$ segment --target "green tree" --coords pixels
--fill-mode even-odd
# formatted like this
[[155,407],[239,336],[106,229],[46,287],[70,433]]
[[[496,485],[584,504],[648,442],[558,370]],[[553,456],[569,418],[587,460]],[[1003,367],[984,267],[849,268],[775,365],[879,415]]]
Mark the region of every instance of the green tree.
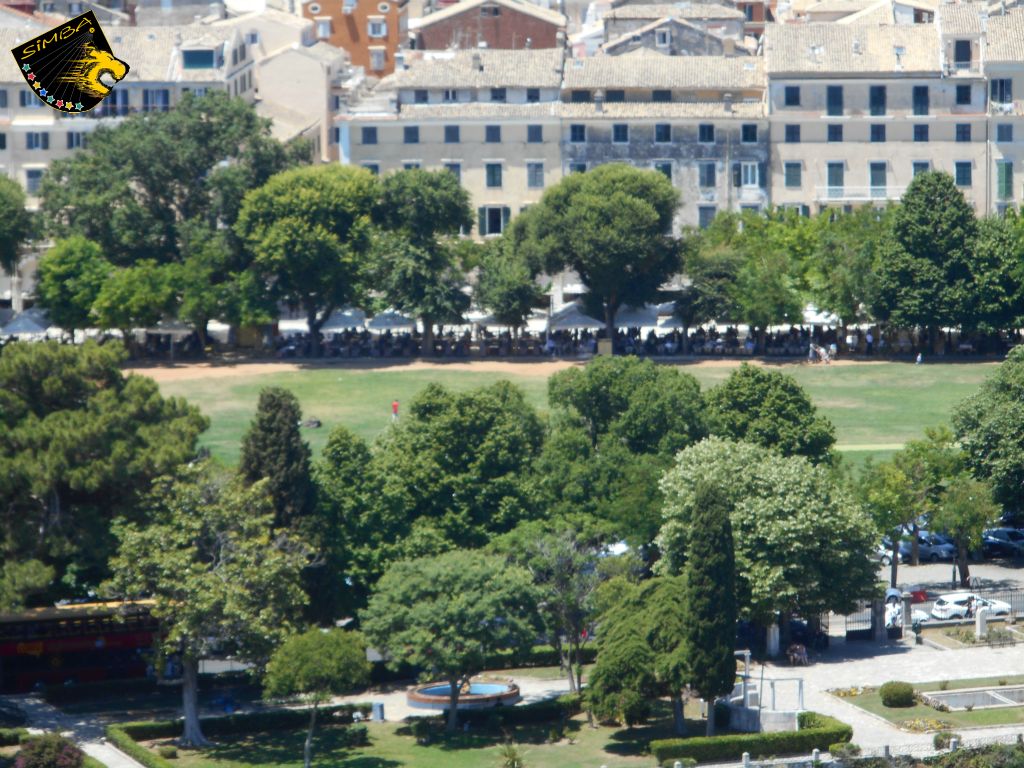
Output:
[[714,705],[718,697],[728,694],[735,684],[736,666],[734,651],[737,615],[735,582],[736,568],[729,502],[723,491],[708,482],[699,482],[693,490],[693,513],[686,555],[686,603],[689,614],[685,629],[686,644],[689,650],[690,685],[708,706],[707,735],[714,735]]
[[509,565],[500,557],[469,551],[453,551],[438,556],[394,563],[378,583],[369,605],[360,615],[363,630],[373,646],[388,657],[391,665],[409,664],[423,669],[425,674],[448,683],[450,691],[447,728],[452,733],[457,726],[457,708],[461,687],[484,668],[486,655],[501,649],[524,647],[533,641],[538,621],[536,592],[529,574],[521,568]]
[[919,523],[932,517],[938,509],[941,496],[949,480],[964,473],[966,456],[956,443],[952,432],[946,427],[926,428],[924,439],[910,441],[893,456],[892,462],[907,480],[905,490],[909,498],[909,526],[912,532],[911,564],[918,565],[918,537]]
[[[703,235],[698,234],[684,250],[683,270],[688,282],[679,293],[675,300],[675,316],[681,320],[683,325],[683,353],[689,353],[689,328],[711,321],[726,322],[737,320],[742,314],[734,299],[736,281],[743,259],[735,250],[720,242],[712,241],[706,243]],[[711,226],[716,227],[721,215]]]
[[78,235],[59,241],[40,260],[37,271],[36,295],[39,302],[47,311],[52,322],[73,336],[76,329],[88,328],[93,324],[92,309],[101,291],[104,282],[113,269],[103,256],[99,246]]
[[418,523],[435,531],[437,542],[446,542],[445,547],[483,547],[493,534],[509,531],[522,520],[537,516],[527,505],[519,479],[541,447],[544,431],[535,409],[527,403],[522,390],[504,381],[466,393],[454,393],[438,385],[428,385],[411,404],[405,417],[379,441],[372,465],[380,486],[375,489],[377,507],[383,520],[393,521],[380,525],[381,544],[393,545],[415,533]]
[[118,329],[121,333],[128,349],[134,349],[134,329],[152,327],[166,315],[174,311],[176,296],[174,282],[175,271],[172,267],[162,266],[151,260],[144,260],[131,267],[116,269],[107,276],[93,303],[92,310],[98,327],[106,329]]
[[581,368],[574,367],[553,375],[548,381],[549,399],[553,406],[573,410],[583,421],[595,446],[604,434],[610,434],[637,453],[662,453],[668,455],[703,438],[707,433],[703,415],[703,399],[696,379],[673,368],[658,366],[651,361],[634,358],[611,359],[597,358]]
[[212,645],[225,644],[234,648],[238,657],[263,666],[277,644],[287,636],[305,600],[300,584],[300,573],[305,557],[293,542],[273,529],[273,510],[266,489],[261,483],[248,488],[216,476],[208,465],[193,465],[155,483],[147,503],[150,522],[145,526],[131,524],[115,526],[120,548],[111,562],[112,578],[106,589],[129,600],[144,597],[154,600],[152,613],[161,623],[161,646],[163,653],[180,655],[183,671],[184,746],[206,746],[198,714],[198,663],[210,650]]
[[318,352],[320,328],[334,310],[351,302],[360,295],[371,238],[371,213],[378,195],[378,182],[375,176],[365,169],[340,164],[294,169],[275,175],[262,186],[246,195],[235,229],[252,256],[252,267],[265,283],[269,296],[305,313],[311,337],[312,351]]
[[971,298],[971,317],[964,318],[966,329],[979,329],[988,333],[1017,327],[1022,316],[1022,295],[1024,274],[1021,267],[1024,262],[1024,224],[1018,214],[1011,210],[1004,215],[990,216],[979,220],[971,260],[974,288]]
[[322,565],[308,572],[307,586],[314,620],[325,623],[341,618],[364,606],[368,597],[368,584],[377,577],[376,571],[368,567],[366,560],[376,553],[364,543],[372,538],[363,515],[371,505],[369,474],[371,462],[370,448],[364,440],[342,425],[332,430],[318,460],[314,462],[312,472],[317,501],[316,524],[308,534],[309,542],[321,556]]
[[7,345],[0,356],[0,526],[3,560],[13,562],[37,559],[56,568],[60,580],[73,595],[83,594],[105,576],[112,540],[109,523],[118,517],[145,520],[137,501],[154,479],[195,456],[197,437],[209,424],[196,408],[179,398],[162,398],[154,380],[136,375],[125,377],[119,368],[126,354],[119,345],[101,346],[91,341],[79,346],[48,343]]
[[671,234],[674,217],[679,205],[679,193],[662,174],[622,164],[606,164],[586,173],[570,175],[546,191],[529,218],[531,246],[543,259],[549,274],[566,267],[575,270],[595,301],[599,301],[603,309],[607,338],[614,339],[616,314],[623,305],[641,306],[656,297],[663,283],[679,271],[681,265],[678,246]]
[[977,231],[977,222],[973,211],[949,174],[942,172],[930,172],[916,175],[903,195],[900,206],[892,213],[891,236],[883,247],[878,264],[878,289],[876,315],[898,327],[928,327],[934,345],[943,326],[973,326],[972,307],[975,283],[970,256]]
[[814,465],[801,456],[783,457],[764,447],[710,438],[680,452],[673,467],[661,482],[665,498],[664,523],[658,539],[662,557],[654,566],[661,573],[681,573],[685,567],[689,539],[697,509],[696,490],[702,480],[719,486],[730,506],[734,545],[738,605],[743,613],[765,624],[778,612],[815,616],[828,611],[848,612],[858,600],[874,594],[876,570],[871,556],[877,535],[872,521],[831,470]]
[[34,558],[22,562],[6,561],[0,569],[0,611],[7,612],[19,611],[25,607],[27,599],[35,595],[45,593],[55,578],[55,569]]
[[558,653],[561,665],[567,674],[570,693],[581,691],[581,651],[586,642],[592,615],[592,598],[600,578],[597,567],[600,549],[596,542],[582,537],[570,526],[564,524],[553,530],[542,521],[527,521],[511,532],[492,541],[492,549],[507,556],[510,561],[525,568],[531,575],[541,597],[540,613],[549,640]]
[[507,236],[489,243],[485,251],[479,272],[475,296],[480,305],[492,314],[497,323],[513,328],[517,337],[520,330],[525,324],[534,307],[543,302],[544,292],[537,280],[537,274],[522,254],[516,251]]
[[875,523],[880,534],[889,536],[891,543],[890,586],[896,588],[899,558],[899,544],[905,526],[912,525],[919,515],[910,480],[895,460],[876,464],[870,462],[866,465],[857,485],[858,494],[865,509]]
[[249,484],[264,480],[275,510],[275,525],[279,527],[297,527],[311,513],[314,502],[314,489],[310,474],[310,449],[300,435],[301,408],[294,394],[283,388],[269,387],[261,390],[254,419],[243,438],[239,471]]
[[35,235],[37,229],[30,214],[26,209],[26,195],[20,184],[12,178],[4,177],[0,181],[0,268],[9,275],[13,275],[19,260],[21,246]]
[[597,659],[590,676],[586,691],[586,701],[591,712],[601,721],[614,720],[631,727],[648,719],[651,709],[651,701],[658,691],[655,675],[655,654],[646,641],[643,627],[637,622],[628,620],[621,612],[603,624]]
[[447,171],[431,171],[408,169],[388,175],[382,182],[380,199],[373,216],[383,231],[376,244],[376,285],[390,304],[398,309],[421,319],[424,330],[424,354],[432,354],[434,324],[440,322],[457,322],[469,305],[468,298],[462,291],[465,279],[452,238],[473,225],[468,193],[453,174]]
[[63,238],[77,233],[100,245],[102,251],[116,266],[130,266],[146,258],[162,263],[182,261],[181,226],[200,218],[215,227],[218,221],[229,227],[234,224],[243,192],[257,188],[276,173],[295,163],[297,158],[270,135],[271,121],[258,116],[250,104],[218,91],[199,97],[187,93],[173,110],[130,116],[116,126],[101,126],[87,148],[51,165],[41,184],[42,210],[51,234]]
[[980,547],[984,530],[999,518],[999,507],[993,502],[991,486],[987,482],[976,480],[964,474],[951,479],[940,499],[938,509],[930,524],[951,536],[957,547],[961,588],[970,588],[969,552]]
[[995,500],[1008,510],[1015,512],[1024,509],[1024,348],[1018,347],[1011,351],[1007,358],[983,384],[978,392],[965,399],[954,411],[953,422],[956,438],[962,448],[973,476],[992,482]]
[[832,447],[835,441],[834,427],[826,418],[817,414],[816,409],[804,391],[792,377],[745,363],[730,374],[726,381],[706,393],[711,431],[714,435],[733,440],[744,441],[775,449],[784,456],[801,455],[816,463],[832,463]]
[[310,722],[304,746],[304,767],[309,768],[312,764],[312,748],[318,708],[332,697],[369,683],[371,664],[367,661],[365,640],[357,633],[334,630],[313,629],[305,633],[289,637],[274,652],[267,666],[264,681],[264,695],[276,698],[301,696],[310,706]]
[[877,273],[883,245],[890,232],[892,215],[896,206],[887,206],[880,216],[874,205],[862,205],[848,213],[841,213],[832,208],[815,218],[816,242],[813,257],[808,260],[806,277],[814,303],[819,310],[834,313],[844,325],[869,319],[876,303],[877,289]]

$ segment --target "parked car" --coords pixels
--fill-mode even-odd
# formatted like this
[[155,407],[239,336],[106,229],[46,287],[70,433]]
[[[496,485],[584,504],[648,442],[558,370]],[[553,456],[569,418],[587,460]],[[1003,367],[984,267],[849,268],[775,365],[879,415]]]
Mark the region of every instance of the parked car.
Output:
[[874,556],[877,561],[883,566],[887,566],[891,564],[892,558],[892,548],[891,544],[888,540],[884,540],[877,545],[876,546]]
[[[956,557],[957,549],[946,537],[936,534],[932,534],[926,531],[920,531],[917,536],[919,561],[926,562],[937,562],[941,560],[952,560]],[[912,539],[907,537],[901,540],[899,547],[901,562],[912,562]]]
[[1024,533],[1018,530],[1010,528],[997,528],[983,531],[982,549],[983,553],[986,557],[1019,557],[1024,556]]
[[1010,614],[1011,605],[1003,601],[985,598],[970,592],[956,592],[940,596],[933,606],[932,616],[937,619],[972,618],[978,609],[986,606],[992,615],[1001,616]]

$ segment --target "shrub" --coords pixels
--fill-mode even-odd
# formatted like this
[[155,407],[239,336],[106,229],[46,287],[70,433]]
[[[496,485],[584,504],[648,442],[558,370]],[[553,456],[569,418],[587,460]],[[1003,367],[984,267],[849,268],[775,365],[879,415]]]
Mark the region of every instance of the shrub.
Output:
[[15,768],[82,768],[84,760],[84,753],[71,741],[57,734],[48,734],[42,736],[24,740],[15,760]]
[[839,742],[829,745],[828,752],[835,758],[847,758],[856,757],[861,754],[861,749],[858,745],[851,742]]
[[[128,733],[125,727],[117,725],[111,725],[106,728],[107,739],[111,744],[147,768],[172,768],[172,764],[166,759],[137,743]],[[180,724],[174,723],[164,724],[173,726],[175,730],[174,737],[180,732]],[[125,725],[156,725],[149,723],[135,723]]]
[[939,688],[942,692],[943,691],[947,690],[949,686],[949,680],[944,680],[939,683]]
[[678,759],[691,758],[699,763],[732,761],[739,760],[744,752],[749,752],[755,758],[768,757],[789,754],[806,754],[815,749],[825,750],[832,744],[849,741],[852,736],[852,727],[831,717],[809,712],[799,714],[799,723],[801,730],[793,732],[777,732],[742,734],[729,734],[713,737],[693,737],[685,739],[669,739],[652,741],[650,745],[651,752],[660,764],[670,764]]
[[935,734],[933,738],[933,745],[935,749],[947,749],[950,745],[951,739],[955,737],[960,740],[959,734],[953,733],[947,730],[943,730]]
[[167,759],[176,759],[178,755],[177,747],[173,745],[162,745],[157,748],[157,752],[160,757]]
[[460,720],[478,726],[484,726],[489,730],[497,730],[504,726],[539,723],[565,720],[582,711],[581,697],[577,694],[565,694],[555,699],[542,701],[522,706],[510,707],[502,707],[486,710],[469,710],[459,714]]
[[13,746],[17,745],[28,736],[28,731],[22,728],[0,728],[0,747],[5,746]]
[[412,732],[418,744],[424,745],[429,743],[431,734],[431,726],[429,718],[416,718],[412,724]]
[[998,682],[998,686],[1003,686],[1007,685],[1007,680],[1003,679],[999,679]]
[[914,705],[916,697],[912,684],[893,680],[882,685],[879,691],[882,702],[886,707],[894,708],[899,707],[909,707]]
[[338,741],[340,746],[348,748],[365,746],[369,744],[369,739],[367,726],[360,724],[347,726],[339,736]]

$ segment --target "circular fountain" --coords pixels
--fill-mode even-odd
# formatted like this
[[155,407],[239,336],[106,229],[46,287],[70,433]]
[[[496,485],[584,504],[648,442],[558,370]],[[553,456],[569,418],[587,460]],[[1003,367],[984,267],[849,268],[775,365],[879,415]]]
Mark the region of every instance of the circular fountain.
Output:
[[[521,699],[520,689],[513,681],[485,678],[470,681],[462,687],[457,705],[457,710],[472,709],[483,709],[517,704]],[[410,706],[418,708],[443,710],[448,708],[451,690],[447,682],[432,682],[412,688],[407,694],[407,701]]]

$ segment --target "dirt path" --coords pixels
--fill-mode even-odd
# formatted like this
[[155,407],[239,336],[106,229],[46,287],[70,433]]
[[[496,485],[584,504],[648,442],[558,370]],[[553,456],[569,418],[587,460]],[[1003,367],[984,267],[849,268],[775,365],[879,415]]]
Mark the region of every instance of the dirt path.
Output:
[[[533,376],[546,378],[559,371],[585,363],[585,360],[562,359],[556,360],[496,360],[484,359],[453,362],[432,362],[420,360],[384,360],[369,359],[332,362],[259,361],[253,362],[210,362],[169,365],[137,365],[128,367],[127,371],[151,377],[159,383],[195,379],[233,378],[322,369],[393,372],[400,371],[427,371],[436,370],[499,373],[518,376]],[[680,359],[671,362],[686,368],[734,368],[745,362],[764,367],[787,367],[809,364],[805,362],[789,360],[783,361],[716,359],[691,361]],[[831,365],[837,366],[857,365],[862,366],[879,365],[890,361],[836,360]]]

